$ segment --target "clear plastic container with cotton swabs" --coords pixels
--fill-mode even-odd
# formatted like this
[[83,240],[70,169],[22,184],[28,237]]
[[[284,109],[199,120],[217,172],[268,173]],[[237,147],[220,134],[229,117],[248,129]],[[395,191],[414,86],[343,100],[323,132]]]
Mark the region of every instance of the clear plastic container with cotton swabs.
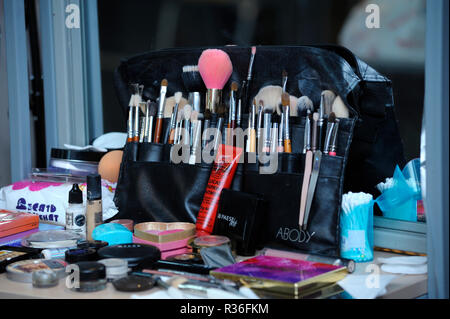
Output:
[[354,260],[356,262],[365,262],[373,260],[373,207],[374,203],[372,195],[363,193],[350,193],[343,195],[342,202],[342,212],[340,220],[341,236],[341,257]]

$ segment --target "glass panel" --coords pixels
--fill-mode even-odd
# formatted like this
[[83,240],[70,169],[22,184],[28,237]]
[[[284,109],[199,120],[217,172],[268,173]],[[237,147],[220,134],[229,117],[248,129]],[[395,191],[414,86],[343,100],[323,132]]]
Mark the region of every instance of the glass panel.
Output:
[[[392,80],[396,116],[407,162],[420,157],[420,140],[424,95],[425,29],[426,0],[339,0],[295,0],[277,1],[255,0],[219,0],[213,1],[191,0],[178,1],[98,0],[99,26],[104,116],[103,120],[105,133],[113,131],[126,132],[127,112],[119,106],[113,83],[113,73],[120,63],[120,59],[148,51],[164,48],[218,46],[230,44],[243,45],[290,45],[313,44],[338,44],[348,48],[364,61]],[[411,207],[424,207],[415,203],[409,203]],[[382,214],[376,209],[377,216]],[[424,221],[423,215],[418,219]]]

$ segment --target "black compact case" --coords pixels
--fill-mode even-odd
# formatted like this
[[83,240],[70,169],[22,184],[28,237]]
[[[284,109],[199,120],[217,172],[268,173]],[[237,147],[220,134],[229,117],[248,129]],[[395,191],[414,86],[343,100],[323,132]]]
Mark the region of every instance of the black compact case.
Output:
[[255,254],[256,250],[262,248],[259,244],[262,240],[261,235],[263,234],[261,228],[263,221],[267,219],[266,212],[267,203],[263,199],[263,195],[252,194],[228,189],[224,189],[221,193],[219,204],[214,226],[213,234],[221,235],[229,237],[237,254],[243,256],[251,256]]
[[[404,164],[403,149],[394,115],[392,89],[390,81],[344,48],[335,46],[258,46],[253,67],[253,77],[249,90],[250,101],[266,85],[280,85],[282,69],[289,74],[286,91],[290,94],[299,97],[303,95],[310,97],[316,108],[320,103],[320,95],[323,90],[331,90],[341,97],[350,112],[350,117],[340,119],[337,141],[337,156],[323,155],[307,230],[301,230],[298,225],[301,190],[306,156],[302,154],[305,117],[289,117],[292,153],[276,154],[277,168],[272,174],[261,174],[262,165],[257,154],[243,153],[243,160],[238,165],[230,190],[223,192],[218,213],[235,217],[241,221],[240,229],[233,230],[218,218],[214,232],[231,237],[241,245],[241,253],[249,254],[256,248],[272,243],[313,253],[335,256],[339,255],[340,236],[339,221],[342,194],[347,191],[374,193],[376,184],[391,176],[395,166]],[[116,219],[132,219],[136,222],[158,221],[165,222],[195,222],[211,172],[212,164],[202,163],[191,165],[183,163],[175,164],[170,161],[171,145],[148,143],[126,143],[124,150],[114,201],[119,210]],[[161,80],[168,79],[168,98],[180,90],[186,98],[188,94],[182,79],[182,66],[196,64],[204,48],[170,49],[144,53],[122,61],[115,74],[115,84],[121,106],[127,110],[131,92],[128,83],[144,84],[143,99],[158,99]],[[226,101],[232,80],[240,83],[246,78],[251,49],[247,47],[220,47],[229,55],[233,65],[233,74],[223,90],[223,101]],[[248,127],[248,105],[244,105],[242,119],[243,131]],[[167,136],[169,119],[164,119],[163,136]],[[216,122],[213,117],[211,127]]]

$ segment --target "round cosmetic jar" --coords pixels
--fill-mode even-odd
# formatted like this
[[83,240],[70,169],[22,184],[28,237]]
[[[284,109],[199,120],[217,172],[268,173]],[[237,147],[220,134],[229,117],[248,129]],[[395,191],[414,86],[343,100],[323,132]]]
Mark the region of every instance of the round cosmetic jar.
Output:
[[92,292],[99,291],[105,289],[107,284],[106,271],[106,266],[98,262],[84,261],[73,264],[78,266],[79,275],[79,279],[78,286],[76,282],[73,288],[70,288],[74,291],[81,292]]
[[98,262],[103,264],[106,268],[106,276],[108,281],[113,281],[127,276],[129,270],[128,265],[128,261],[124,259],[114,258],[106,258],[108,259],[103,259],[98,261]]

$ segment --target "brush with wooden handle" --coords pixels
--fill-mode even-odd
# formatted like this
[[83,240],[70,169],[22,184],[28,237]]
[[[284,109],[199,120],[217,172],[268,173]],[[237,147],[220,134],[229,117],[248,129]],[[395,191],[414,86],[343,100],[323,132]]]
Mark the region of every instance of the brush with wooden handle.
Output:
[[290,99],[289,94],[285,92],[285,93],[282,94],[282,103],[284,114],[284,122],[285,120],[284,128],[285,132],[284,137],[284,152],[288,153],[292,153],[292,146],[290,136],[289,122],[289,118],[290,112],[289,113],[290,103]]
[[164,107],[167,90],[168,83],[167,79],[163,79],[161,83],[160,95],[159,100],[159,104],[156,123],[155,130],[155,134],[154,143],[160,143],[161,139],[163,123],[164,113]]

